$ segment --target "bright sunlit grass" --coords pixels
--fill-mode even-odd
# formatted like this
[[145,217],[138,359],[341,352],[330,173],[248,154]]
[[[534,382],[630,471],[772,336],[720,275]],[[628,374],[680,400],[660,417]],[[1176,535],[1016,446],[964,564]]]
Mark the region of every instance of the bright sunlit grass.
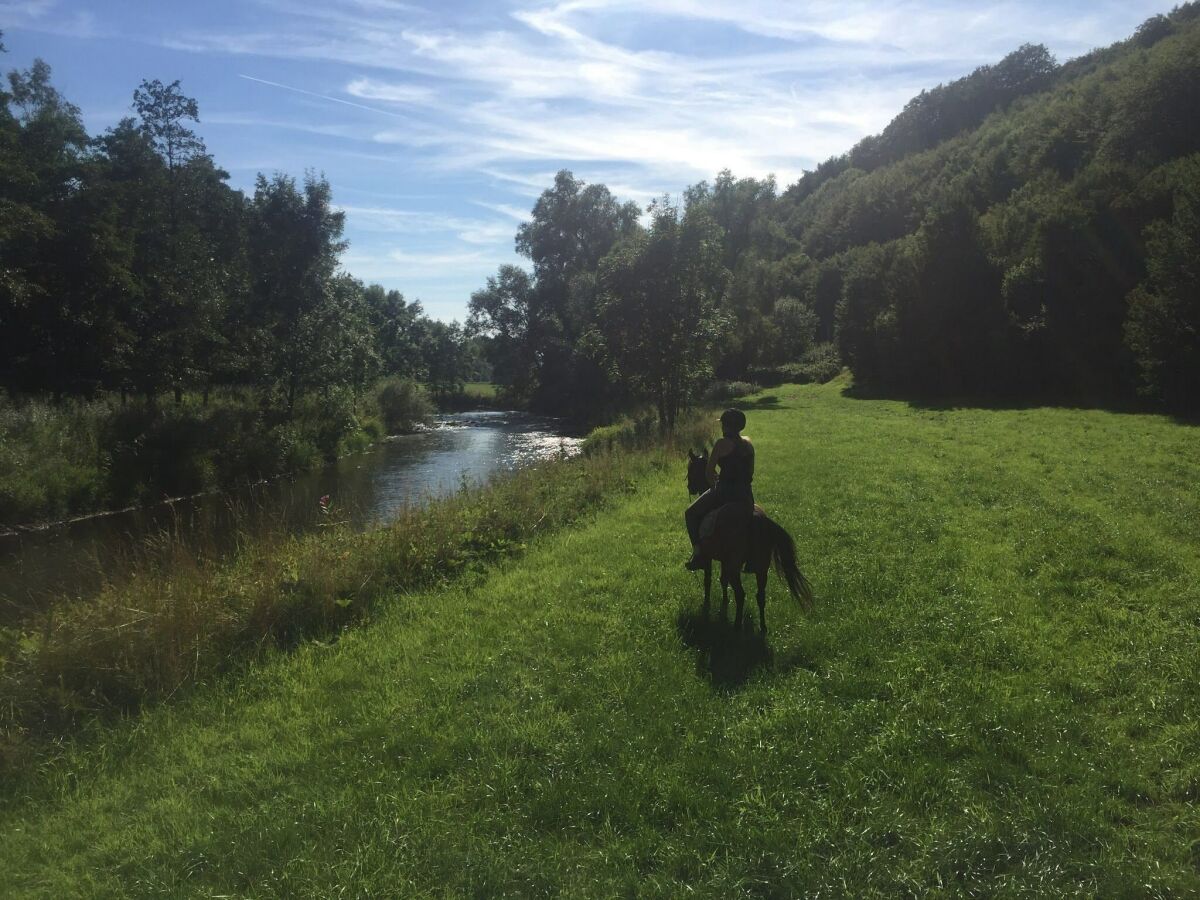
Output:
[[893,896],[899,894],[1184,895],[1200,890],[1200,687],[1200,472],[1196,429],[1161,417],[1056,409],[921,409],[897,402],[848,400],[833,386],[778,389],[752,403],[747,432],[758,446],[757,498],[796,538],[801,564],[819,595],[816,616],[805,619],[771,577],[767,643],[699,617],[700,582],[683,571],[683,470],[646,477],[640,491],[577,528],[536,540],[525,557],[470,583],[395,598],[373,624],[328,645],[316,642],[102,735],[12,791],[0,819],[0,865],[6,890],[50,896],[153,893],[294,896],[544,895]]
[[497,385],[489,382],[467,382],[464,386],[464,394],[469,397],[477,397],[491,399],[497,397]]

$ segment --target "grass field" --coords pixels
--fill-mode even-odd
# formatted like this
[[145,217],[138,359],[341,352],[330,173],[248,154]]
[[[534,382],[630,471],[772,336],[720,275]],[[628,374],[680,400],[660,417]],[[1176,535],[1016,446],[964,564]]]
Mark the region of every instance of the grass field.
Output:
[[463,392],[466,396],[490,399],[497,397],[497,385],[489,382],[467,382],[464,386]]
[[806,619],[771,579],[767,641],[699,616],[699,578],[683,571],[683,469],[657,476],[583,525],[536,541],[525,556],[467,584],[394,598],[375,622],[330,645],[315,642],[94,737],[22,782],[5,785],[0,830],[3,893],[41,895],[419,896],[423,895],[756,896],[1032,895],[1185,896],[1200,890],[1200,431],[1164,418],[1069,410],[941,410],[846,398],[833,386],[781,388],[751,402],[748,432],[758,445],[757,497],[792,533],[820,604]]

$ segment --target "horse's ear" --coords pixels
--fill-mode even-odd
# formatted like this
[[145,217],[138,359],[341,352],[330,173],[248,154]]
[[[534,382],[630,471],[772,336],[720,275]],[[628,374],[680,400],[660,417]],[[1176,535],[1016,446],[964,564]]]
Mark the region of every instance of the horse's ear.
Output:
[[688,453],[689,459],[694,461],[698,458],[695,454],[691,448],[689,448]]

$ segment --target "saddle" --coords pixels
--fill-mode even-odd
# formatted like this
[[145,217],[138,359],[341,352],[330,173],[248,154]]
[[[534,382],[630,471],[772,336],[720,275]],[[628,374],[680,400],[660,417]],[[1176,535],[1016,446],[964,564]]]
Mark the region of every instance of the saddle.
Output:
[[750,560],[750,542],[754,518],[766,516],[760,505],[744,501],[735,501],[721,506],[703,518],[699,527],[700,551],[710,559],[727,559]]

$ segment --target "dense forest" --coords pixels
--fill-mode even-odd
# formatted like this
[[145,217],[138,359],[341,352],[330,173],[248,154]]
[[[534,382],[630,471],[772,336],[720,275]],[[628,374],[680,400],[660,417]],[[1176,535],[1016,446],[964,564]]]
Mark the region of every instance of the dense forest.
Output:
[[310,173],[300,182],[286,174],[260,175],[251,197],[232,189],[190,124],[200,121],[196,102],[184,95],[178,82],[144,81],[132,96],[137,114],[96,137],[86,134],[78,110],[52,86],[49,66],[39,60],[27,71],[9,72],[7,90],[0,91],[0,384],[18,392],[91,395],[100,389],[139,394],[152,402],[163,392],[207,391],[222,385],[252,386],[290,410],[303,395],[342,387],[361,391],[381,373],[421,379],[448,390],[472,374],[471,349],[460,327],[432,320],[399,293],[363,284],[339,269],[344,214],[332,207],[330,185]]
[[1023,46],[999,62],[916,96],[882,133],[823,163],[780,194],[773,180],[736,179],[728,172],[652,206],[645,225],[601,185],[585,185],[563,172],[517,235],[517,246],[533,263],[533,273],[506,266],[471,298],[472,326],[493,338],[489,350],[498,375],[547,410],[566,410],[652,399],[668,418],[714,375],[723,379],[822,378],[850,365],[859,387],[908,394],[1108,404],[1148,403],[1195,410],[1200,400],[1200,7],[1193,2],[1145,22],[1129,40],[1059,65],[1043,46]]

